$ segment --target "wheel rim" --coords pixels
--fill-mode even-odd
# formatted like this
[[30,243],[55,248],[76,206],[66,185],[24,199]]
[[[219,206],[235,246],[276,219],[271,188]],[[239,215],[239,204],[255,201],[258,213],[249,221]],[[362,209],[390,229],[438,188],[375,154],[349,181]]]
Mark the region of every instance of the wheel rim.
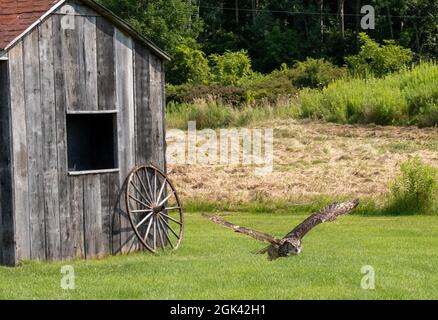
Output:
[[126,205],[130,223],[137,237],[144,247],[155,253],[161,249],[170,248],[176,250],[179,246],[183,238],[184,224],[182,207],[174,186],[164,173],[152,166],[141,166],[136,168],[129,174],[126,189]]

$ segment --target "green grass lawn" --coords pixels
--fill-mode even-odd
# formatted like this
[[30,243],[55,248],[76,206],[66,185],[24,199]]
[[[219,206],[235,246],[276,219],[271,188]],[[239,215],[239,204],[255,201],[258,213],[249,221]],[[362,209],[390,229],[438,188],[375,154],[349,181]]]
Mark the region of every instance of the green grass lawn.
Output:
[[[186,235],[182,246],[177,252],[167,252],[155,256],[148,253],[138,253],[125,256],[110,257],[102,260],[73,262],[76,278],[76,290],[66,292],[60,288],[61,273],[60,269],[65,263],[43,263],[27,262],[16,268],[0,268],[0,299],[88,299],[92,298],[111,299],[412,299],[438,299],[438,218],[429,216],[391,217],[374,217],[348,216],[334,223],[321,225],[304,239],[304,252],[299,256],[269,262],[265,256],[251,254],[255,250],[260,249],[264,244],[215,225],[196,214],[188,214],[186,221]],[[239,213],[226,219],[237,223],[281,236],[302,220],[304,216]],[[362,276],[360,268],[365,265],[372,265],[376,272],[376,290],[363,290],[360,286]]]

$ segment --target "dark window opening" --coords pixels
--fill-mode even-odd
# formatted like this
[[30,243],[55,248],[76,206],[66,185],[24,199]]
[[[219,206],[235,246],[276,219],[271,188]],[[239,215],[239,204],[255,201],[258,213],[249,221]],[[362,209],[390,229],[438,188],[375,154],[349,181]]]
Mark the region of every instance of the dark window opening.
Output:
[[68,165],[69,171],[86,171],[99,170],[116,169],[117,165],[115,137],[116,131],[116,114],[67,114],[67,133]]

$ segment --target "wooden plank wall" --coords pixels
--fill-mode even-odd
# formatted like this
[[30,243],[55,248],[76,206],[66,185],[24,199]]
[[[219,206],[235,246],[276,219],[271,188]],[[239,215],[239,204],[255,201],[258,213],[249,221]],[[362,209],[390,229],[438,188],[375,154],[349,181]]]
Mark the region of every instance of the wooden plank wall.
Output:
[[163,64],[161,60],[155,56],[150,54],[140,43],[135,42],[134,54],[135,62],[135,98],[136,130],[135,134],[136,142],[135,158],[137,163],[149,163],[154,165],[163,171],[165,168],[165,144],[164,93],[164,88],[163,84],[164,76]]
[[15,227],[16,259],[31,259],[30,248],[31,244],[30,239],[29,214],[28,203],[28,192],[29,188],[28,181],[28,153],[27,138],[26,111],[24,93],[23,50],[22,42],[20,42],[9,51],[10,98],[12,138],[12,152],[13,184],[13,204]]
[[162,61],[154,55],[150,55],[150,114],[155,115],[151,117],[151,122],[152,126],[151,131],[151,146],[148,151],[147,157],[147,161],[153,163],[161,170],[165,170],[165,115],[164,111],[165,107],[163,103],[164,92],[162,83],[164,70]]
[[15,259],[13,210],[12,203],[12,179],[11,156],[10,121],[8,74],[8,67],[6,61],[0,61],[0,265],[14,265]]
[[[12,161],[14,170],[14,183],[12,187],[16,235],[16,260],[30,259],[51,260],[97,257],[112,253],[124,253],[140,248],[129,225],[123,199],[120,201],[122,186],[128,174],[137,164],[151,163],[165,170],[164,135],[164,107],[163,62],[142,46],[102,17],[75,1],[69,1],[19,42],[9,52],[10,57],[12,125]],[[117,110],[115,117],[119,172],[91,175],[69,176],[67,162],[66,113],[71,112],[98,111]]]
[[[116,96],[119,110],[125,110],[118,113],[118,129],[119,161],[120,172],[119,179],[119,184],[124,190],[124,183],[126,178],[130,172],[136,165],[135,158],[135,121],[134,98],[134,70],[133,43],[132,39],[124,34],[120,30],[115,30],[115,66],[117,79],[128,79],[125,82],[117,81],[116,90]],[[113,253],[124,252],[133,250],[133,246],[138,247],[134,235],[131,231],[124,200],[119,198],[117,206],[117,212],[114,217],[113,222]],[[119,197],[123,197],[122,193]]]

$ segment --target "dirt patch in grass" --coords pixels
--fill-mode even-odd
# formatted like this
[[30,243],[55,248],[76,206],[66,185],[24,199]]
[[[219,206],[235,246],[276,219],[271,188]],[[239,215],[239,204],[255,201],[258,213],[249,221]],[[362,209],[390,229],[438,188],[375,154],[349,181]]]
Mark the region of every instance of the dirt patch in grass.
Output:
[[438,167],[438,128],[421,129],[414,127],[392,127],[349,125],[340,125],[316,122],[290,120],[270,121],[253,127],[274,128],[274,171],[266,176],[255,176],[254,166],[186,165],[169,165],[169,173],[183,199],[191,200],[200,199],[211,201],[244,202],[265,199],[274,200],[278,199],[287,200],[306,199],[321,196],[345,197],[350,196],[380,197],[387,192],[389,183],[399,171],[399,163],[413,156],[418,156],[426,162]]

